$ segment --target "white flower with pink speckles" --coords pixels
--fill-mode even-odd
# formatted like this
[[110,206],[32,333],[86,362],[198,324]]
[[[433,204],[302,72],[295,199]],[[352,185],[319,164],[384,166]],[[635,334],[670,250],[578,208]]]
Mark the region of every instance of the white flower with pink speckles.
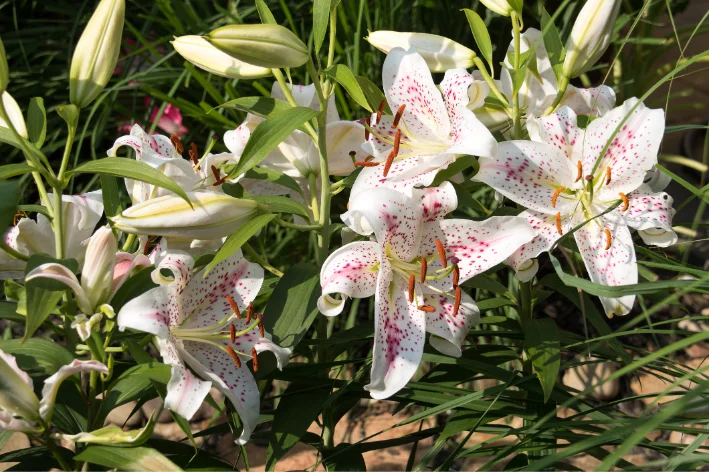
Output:
[[280,369],[289,360],[290,350],[276,345],[265,332],[259,316],[252,316],[252,304],[263,282],[263,268],[245,260],[240,251],[215,266],[205,277],[194,271],[194,259],[184,252],[165,252],[159,256],[152,279],[160,285],[127,303],[118,314],[117,322],[120,329],[129,328],[153,334],[164,361],[172,366],[172,375],[165,400],[166,407],[189,420],[193,416],[213,385],[233,404],[243,424],[243,431],[238,443],[245,443],[256,425],[259,413],[259,390],[246,362],[253,358],[257,370],[257,353],[268,349],[275,354]]
[[369,139],[364,149],[375,158],[369,163],[361,163],[364,167],[351,191],[351,198],[370,188],[384,186],[410,194],[411,187],[430,185],[439,170],[444,169],[462,155],[471,155],[493,157],[498,143],[489,131],[466,106],[468,102],[468,88],[473,80],[464,69],[449,70],[440,86],[441,90],[436,87],[425,61],[414,49],[393,48],[388,54],[383,66],[383,84],[387,102],[395,116],[378,114],[371,116]]
[[[439,351],[452,356],[459,356],[468,329],[479,322],[479,311],[471,297],[463,292],[459,284],[503,261],[519,247],[534,237],[534,231],[522,217],[493,217],[481,222],[441,218],[456,207],[455,193],[448,183],[439,189],[440,195],[422,192],[413,198],[387,188],[377,188],[360,194],[351,201],[349,211],[343,218],[357,232],[365,235],[373,233],[376,241],[353,242],[335,251],[324,264],[321,271],[322,295],[317,305],[323,314],[333,316],[342,312],[347,297],[363,298],[375,296],[375,336],[370,384],[365,387],[375,399],[388,398],[404,387],[414,374],[421,360],[426,331],[431,333],[430,343]],[[340,294],[337,300],[332,294]]]
[[[677,238],[672,229],[673,199],[665,193],[655,193],[642,181],[657,162],[657,156],[664,129],[664,114],[662,110],[650,110],[636,99],[630,99],[622,105],[590,123],[585,130],[578,128],[575,113],[566,106],[549,116],[528,122],[532,141],[512,141],[500,144],[497,159],[480,159],[480,170],[474,179],[485,183],[512,200],[528,208],[521,216],[526,217],[539,234],[535,239],[518,250],[508,262],[517,271],[528,266],[530,259],[549,249],[565,233],[587,220],[599,215],[620,202],[617,208],[593,220],[573,233],[592,282],[612,286],[637,283],[638,273],[634,247],[629,228],[635,228],[646,243],[664,246],[674,244]],[[619,298],[600,298],[608,316],[627,314],[632,307],[635,296],[627,296]],[[528,270],[523,276],[528,281],[535,274]],[[598,160],[608,140],[612,140],[602,157]],[[613,136],[619,124],[621,129]]]

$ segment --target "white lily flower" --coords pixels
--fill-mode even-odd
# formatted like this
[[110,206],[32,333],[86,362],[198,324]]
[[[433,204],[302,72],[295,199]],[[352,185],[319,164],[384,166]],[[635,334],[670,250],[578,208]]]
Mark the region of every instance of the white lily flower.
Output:
[[[248,440],[257,422],[259,413],[259,390],[246,362],[266,349],[275,353],[279,368],[289,361],[290,351],[273,343],[268,334],[259,330],[260,318],[246,315],[247,309],[258,293],[263,281],[263,270],[260,266],[247,262],[239,251],[226,260],[218,264],[204,277],[193,270],[194,260],[190,255],[180,252],[163,252],[159,257],[152,279],[161,286],[152,289],[127,303],[118,314],[117,323],[121,330],[128,328],[154,334],[164,362],[172,366],[172,375],[165,400],[166,407],[188,419],[193,416],[213,385],[233,404],[243,424],[243,432],[237,443],[243,444]],[[173,275],[165,277],[163,271],[168,271]],[[234,309],[244,314],[238,316]]]
[[374,187],[385,186],[410,194],[412,187],[430,185],[438,171],[447,167],[460,155],[493,156],[497,148],[497,142],[490,132],[466,106],[468,102],[468,89],[474,79],[463,69],[448,70],[439,91],[423,58],[413,49],[393,48],[384,62],[382,77],[385,95],[394,116],[383,116],[379,113],[372,116],[370,139],[364,147],[379,165],[363,168],[351,191],[351,199],[361,192]]
[[[65,247],[65,257],[75,259],[81,264],[83,263],[87,242],[103,213],[103,204],[100,190],[80,195],[62,195],[64,217],[63,224]],[[44,214],[38,214],[36,221],[30,218],[20,218],[17,224],[9,229],[5,235],[5,241],[10,247],[27,256],[38,253],[44,253],[56,258],[54,234],[50,221]],[[0,250],[0,280],[9,278],[20,279],[24,277],[26,262],[19,260]],[[51,192],[48,197],[53,198]]]
[[[533,241],[521,247],[507,262],[516,270],[528,266],[528,260],[548,250],[563,234],[621,201],[620,206],[587,224],[573,234],[591,279],[598,284],[613,286],[637,283],[638,277],[637,263],[630,228],[635,228],[646,243],[665,246],[675,243],[677,238],[672,229],[672,198],[665,193],[656,193],[642,182],[646,174],[657,162],[657,155],[664,128],[664,114],[662,110],[650,110],[633,98],[590,123],[584,131],[576,126],[576,113],[564,106],[553,114],[528,122],[532,141],[513,141],[501,143],[497,159],[480,159],[480,169],[474,180],[486,183],[506,197],[528,208],[520,216],[527,218],[539,235]],[[623,315],[631,310],[635,295],[618,298],[600,298],[608,316]],[[596,167],[596,162],[609,139],[612,140]],[[620,123],[624,122],[616,136],[612,135]],[[528,280],[531,275],[527,272],[523,277]]]
[[50,425],[57,393],[62,382],[69,377],[77,373],[91,371],[107,373],[109,368],[95,360],[87,361],[75,360],[70,364],[63,366],[54,374],[45,380],[41,400],[35,395],[32,380],[27,373],[20,369],[14,356],[7,354],[0,350],[0,430],[19,431],[29,433],[34,433],[42,431],[46,425]]
[[[536,234],[522,217],[494,217],[480,222],[442,218],[458,204],[452,184],[444,183],[435,194],[414,189],[412,198],[389,188],[377,188],[358,194],[350,203],[349,211],[341,217],[354,231],[364,235],[374,233],[375,241],[352,242],[332,253],[321,269],[322,296],[317,303],[321,313],[331,317],[342,312],[347,297],[362,298],[375,297],[375,329],[371,383],[365,387],[375,399],[387,398],[399,391],[413,376],[421,360],[426,332],[431,333],[431,345],[442,353],[456,357],[461,357],[463,343],[470,327],[479,323],[479,310],[470,296],[463,292],[458,284],[502,262],[523,244],[529,242]],[[339,294],[339,299],[333,298],[332,294]]]

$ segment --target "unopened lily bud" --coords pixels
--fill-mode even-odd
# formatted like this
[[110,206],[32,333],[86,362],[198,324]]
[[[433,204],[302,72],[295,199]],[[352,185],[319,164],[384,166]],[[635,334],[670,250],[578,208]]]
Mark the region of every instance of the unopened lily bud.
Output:
[[396,47],[407,49],[414,47],[426,62],[430,70],[434,72],[443,72],[449,69],[462,68],[470,68],[476,56],[474,51],[448,38],[432,34],[388,31],[376,31],[369,34],[366,40],[375,47],[385,53]]
[[510,16],[511,12],[515,10],[508,1],[504,0],[481,0],[481,4],[482,3],[490,10],[500,15],[505,16]]
[[4,92],[7,88],[9,81],[9,69],[8,65],[5,51],[3,43],[0,38],[0,93]]
[[208,41],[201,36],[191,35],[177,37],[171,43],[177,52],[185,59],[201,69],[219,76],[234,79],[252,79],[269,76],[271,75],[271,69],[257,66],[241,61],[229,55],[215,47]]
[[621,4],[620,0],[588,0],[577,17],[565,46],[566,54],[562,72],[563,76],[570,78],[577,77],[592,67],[605,52],[610,42],[611,35]]
[[[3,106],[13,127],[14,127],[18,134],[27,139],[28,137],[28,133],[22,112],[19,106],[12,96],[6,91],[1,94]],[[9,128],[9,124],[0,117],[0,127]]]
[[284,68],[301,66],[308,61],[309,57],[307,46],[293,33],[288,29],[279,25],[267,24],[251,24],[247,25],[230,25],[218,28],[208,34],[206,38],[213,45],[230,56],[252,65],[267,68]]
[[90,238],[87,247],[84,265],[82,270],[81,279],[81,285],[84,289],[89,300],[91,307],[95,310],[98,306],[107,301],[110,296],[117,250],[117,241],[111,229],[105,226],[98,229]]
[[[13,416],[19,416],[28,420],[37,420],[39,416],[40,403],[34,392],[31,378],[23,371],[18,366],[14,356],[7,354],[0,350],[0,409],[10,413],[10,419]],[[6,419],[0,418],[0,424]]]
[[113,218],[114,226],[118,230],[133,234],[206,240],[218,239],[232,234],[244,222],[257,212],[258,203],[252,200],[240,199],[216,192],[187,192],[188,197],[193,207],[180,197],[171,195],[151,199],[129,208],[119,215]]
[[113,74],[119,55],[125,15],[125,0],[101,0],[80,38],[76,46],[71,65],[70,74],[70,101],[79,108],[83,108],[93,101],[103,90]]

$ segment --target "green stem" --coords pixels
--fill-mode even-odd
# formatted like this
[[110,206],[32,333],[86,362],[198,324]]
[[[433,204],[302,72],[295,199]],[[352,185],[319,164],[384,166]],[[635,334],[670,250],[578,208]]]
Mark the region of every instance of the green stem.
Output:
[[244,251],[257,263],[270,272],[278,277],[281,277],[285,274],[272,266],[262,257],[246,242],[243,246]]
[[496,97],[505,107],[509,107],[509,103],[506,97],[502,93],[497,86],[494,80],[487,71],[484,63],[477,55],[474,59],[474,63],[478,70],[481,74],[493,93]]
[[50,450],[60,466],[64,471],[70,471],[74,469],[71,467],[61,453],[59,449],[50,434],[48,428],[45,428],[44,437],[45,435],[46,444],[49,449]]
[[293,223],[288,222],[283,220],[279,218],[276,218],[272,221],[285,228],[294,229],[301,231],[317,231],[321,229],[321,225],[304,225]]
[[24,261],[28,261],[29,257],[17,251],[11,247],[6,243],[4,239],[0,239],[0,248],[7,253],[12,257],[16,259]]
[[61,260],[64,256],[65,240],[65,234],[63,226],[63,216],[62,193],[65,186],[64,179],[76,133],[76,126],[68,122],[68,134],[62,159],[59,172],[57,176],[58,185],[54,186],[54,204],[55,212],[53,221],[55,236],[55,245],[56,257]]
[[[516,12],[512,11],[511,14],[511,18],[513,29],[514,47],[513,62],[513,66],[516,72],[519,73],[521,66],[521,55],[520,51],[521,43],[521,27],[519,19]],[[512,104],[513,120],[512,139],[522,139],[523,135],[521,124],[521,117],[519,99],[519,90],[513,91]]]
[[545,116],[551,114],[558,106],[562,100],[565,94],[567,88],[569,84],[569,77],[562,77],[558,85],[558,92],[552,105],[547,108],[544,113]]
[[122,251],[126,252],[130,252],[130,250],[135,239],[136,239],[136,235],[134,234],[129,234],[126,238],[126,239],[122,247]]
[[[271,71],[279,85],[285,96],[290,105],[294,107],[298,107],[299,106],[293,97],[292,92],[285,79],[280,69],[272,69]],[[317,140],[317,134],[314,129],[310,123],[305,123],[304,126],[306,130],[313,140]]]
[[312,173],[308,175],[309,190],[311,199],[311,203],[310,207],[313,214],[313,221],[319,221],[319,207],[317,195],[317,181],[316,183],[317,176]]

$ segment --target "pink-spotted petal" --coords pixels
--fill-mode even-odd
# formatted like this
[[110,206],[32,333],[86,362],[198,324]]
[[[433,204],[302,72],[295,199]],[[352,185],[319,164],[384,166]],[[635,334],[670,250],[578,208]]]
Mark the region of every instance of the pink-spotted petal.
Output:
[[577,171],[576,166],[558,149],[547,144],[530,141],[510,141],[499,144],[497,159],[479,158],[480,170],[472,179],[487,184],[509,199],[530,209],[546,213],[555,214],[559,212],[566,214],[572,210],[576,202],[562,198],[557,198],[556,207],[552,206],[552,198],[558,187],[573,188]]
[[451,124],[451,136],[453,140],[453,144],[446,152],[459,155],[471,155],[481,157],[489,157],[491,158],[497,154],[498,144],[495,138],[488,129],[472,111],[462,106],[455,112],[454,119]]
[[676,243],[677,237],[672,228],[672,221],[675,211],[672,206],[673,198],[664,192],[655,193],[648,185],[641,185],[637,190],[628,195],[629,207],[625,212],[619,206],[605,217],[611,221],[618,220],[637,230],[646,243],[662,247],[668,246]]
[[123,252],[116,253],[116,261],[112,280],[110,296],[112,298],[115,294],[130,276],[135,269],[139,267],[147,267],[152,264],[149,258],[142,254],[134,254]]
[[257,353],[269,351],[275,356],[277,363],[278,370],[282,370],[284,366],[288,363],[292,352],[291,349],[279,346],[270,339],[268,333],[266,333],[267,338],[260,338],[258,342],[254,346]]
[[420,189],[416,188],[412,190],[412,197],[416,200],[420,201],[423,213],[422,214],[424,221],[427,222],[443,219],[446,215],[454,211],[458,205],[457,195],[453,186],[450,182],[444,182],[437,187],[429,187]]
[[419,140],[428,141],[440,141],[447,138],[450,133],[450,123],[445,105],[440,93],[436,87],[425,61],[413,48],[407,51],[399,47],[391,49],[383,65],[382,81],[385,94],[391,109],[395,112],[402,105],[406,105],[400,124],[404,133]]
[[422,207],[416,201],[397,191],[385,188],[375,188],[370,191],[358,193],[350,202],[349,210],[343,217],[343,221],[347,222],[353,230],[361,234],[374,233],[379,244],[385,252],[391,251],[395,256],[405,261],[413,259],[417,254],[421,236],[422,222]]
[[250,136],[251,132],[249,128],[246,124],[243,124],[233,130],[226,131],[223,138],[225,146],[226,146],[230,153],[237,157],[241,156]]
[[57,393],[62,382],[75,374],[83,372],[93,372],[108,373],[108,368],[103,364],[95,360],[84,361],[80,360],[74,360],[73,362],[60,368],[57,372],[45,380],[42,392],[42,399],[40,400],[39,415],[46,423],[50,422],[53,411]]
[[186,419],[190,420],[200,407],[208,394],[211,387],[212,383],[208,381],[203,381],[196,377],[190,370],[183,366],[173,364],[171,368],[171,377],[167,387],[167,394],[164,401],[165,407]]
[[190,315],[184,320],[182,327],[187,328],[197,328],[214,325],[233,312],[226,296],[231,296],[240,310],[244,311],[256,297],[263,283],[264,273],[260,265],[247,262],[240,249],[225,260],[216,265],[204,278],[201,273],[192,278],[185,289],[182,301],[182,308],[183,312]]
[[152,334],[165,339],[169,334],[170,321],[174,319],[173,323],[177,323],[178,317],[174,311],[177,309],[176,302],[170,298],[168,287],[156,287],[131,300],[122,307],[117,316],[117,324],[121,331],[127,328]]
[[258,421],[259,409],[259,392],[257,384],[247,366],[246,357],[242,362],[241,367],[237,367],[229,355],[223,350],[211,345],[186,340],[182,354],[187,364],[201,377],[210,381],[231,402],[238,414],[243,426],[242,435],[237,439],[237,444],[246,444]]
[[581,160],[583,141],[583,131],[577,125],[577,115],[570,107],[561,107],[553,113],[547,116],[536,118],[530,117],[527,121],[527,128],[531,139],[534,141],[545,143],[553,146],[557,148],[576,165],[576,161]]
[[611,168],[611,183],[600,188],[604,196],[598,195],[605,201],[605,194],[616,196],[620,192],[627,194],[638,188],[642,184],[647,171],[656,164],[660,143],[664,134],[664,111],[660,109],[649,109],[635,98],[631,98],[622,105],[613,109],[604,116],[593,121],[587,127],[584,140],[584,148],[583,165],[585,172],[589,173],[607,142],[620,124],[620,130],[612,139],[611,143],[600,161],[595,176],[605,175],[606,166]]
[[[633,284],[638,282],[638,271],[635,252],[631,234],[627,226],[619,221],[613,222],[600,216],[595,220],[590,222],[574,233],[574,236],[590,278],[593,282],[608,286],[615,286]],[[617,298],[599,297],[608,317],[626,315],[632,308],[635,298],[634,294]],[[608,229],[612,234],[611,248],[605,249],[607,242],[606,235],[603,229]]]
[[[483,221],[458,220],[454,219],[426,223],[419,256],[432,256],[438,254],[436,240],[440,240],[449,259],[454,256],[459,260],[458,264],[461,283],[476,275],[485,271],[504,261],[517,249],[534,238],[535,232],[525,218],[505,216],[506,217],[491,217]],[[452,280],[448,278],[428,282],[432,285],[448,291],[452,288]],[[441,262],[437,256],[429,266],[429,273],[442,268]]]
[[421,360],[425,338],[426,322],[424,312],[417,309],[416,302],[408,303],[406,283],[403,278],[393,273],[388,262],[384,261],[380,270],[375,299],[376,308],[375,317],[375,333],[370,383],[364,387],[376,399],[385,399],[393,395],[403,388],[414,375]]
[[[325,316],[335,316],[342,312],[347,297],[358,298],[366,298],[374,295],[378,273],[377,266],[379,262],[379,245],[374,242],[365,241],[350,243],[332,253],[322,266],[320,277],[322,289],[322,295],[318,301],[318,308]],[[340,294],[339,298],[332,297],[333,294]]]
[[445,72],[444,79],[440,84],[440,88],[451,122],[455,121],[458,108],[467,106],[470,100],[468,94],[468,90],[475,78],[465,69],[451,69]]
[[[395,138],[396,130],[393,126],[394,117],[390,115],[383,115],[379,121],[376,120],[377,113],[371,115],[369,126],[371,129],[368,140],[362,145],[362,149],[366,152],[374,156],[376,161],[384,161],[392,149]],[[409,138],[402,134],[400,143],[404,145],[404,149],[409,144]]]
[[473,300],[467,293],[463,292],[461,296],[461,302],[458,312],[454,315],[454,298],[447,295],[435,293],[425,293],[424,303],[437,309],[434,313],[426,313],[426,331],[431,334],[429,342],[437,351],[452,357],[460,357],[462,353],[462,346],[471,327],[480,324],[480,312]]
[[575,87],[570,84],[559,106],[568,106],[579,115],[603,116],[615,106],[616,94],[612,88],[604,85],[594,88],[584,89]]

